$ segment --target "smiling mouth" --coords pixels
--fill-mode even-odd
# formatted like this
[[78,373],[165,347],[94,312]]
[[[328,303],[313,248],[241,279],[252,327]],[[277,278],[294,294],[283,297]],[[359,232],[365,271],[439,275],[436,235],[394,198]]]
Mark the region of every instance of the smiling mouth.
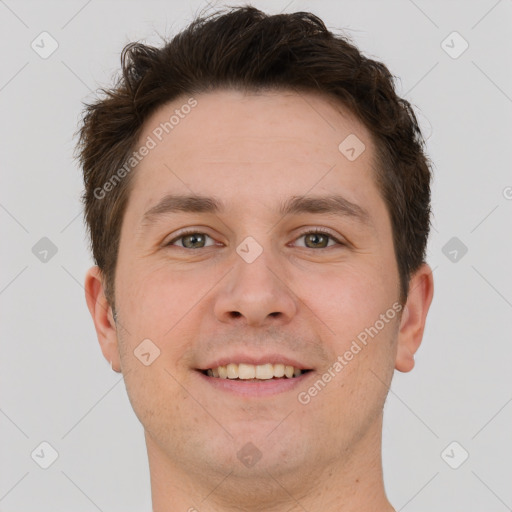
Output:
[[203,374],[213,378],[250,381],[256,381],[278,379],[293,379],[312,370],[309,369],[300,369],[293,366],[281,364],[273,364],[269,363],[257,365],[242,363],[239,364],[231,363],[224,366],[220,366],[205,370],[200,370]]

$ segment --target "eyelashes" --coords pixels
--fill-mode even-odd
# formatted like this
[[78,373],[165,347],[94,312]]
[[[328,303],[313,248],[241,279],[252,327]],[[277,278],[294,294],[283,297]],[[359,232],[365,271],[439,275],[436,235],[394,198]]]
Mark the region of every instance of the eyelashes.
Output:
[[[297,236],[294,240],[295,241],[310,235],[320,236],[320,238],[327,239],[328,243],[332,241],[341,246],[345,246],[346,244],[340,240],[329,231],[322,228],[311,228],[304,231]],[[177,241],[184,239],[193,235],[200,235],[195,237],[198,240],[209,238],[213,240],[213,238],[207,234],[199,230],[195,229],[196,230],[185,230],[164,245],[167,247],[175,246]],[[178,245],[176,246],[184,249],[195,250],[216,245],[212,244],[210,245],[206,245],[202,247],[187,247],[183,245]],[[324,249],[329,247],[333,247],[333,245],[328,245],[324,247],[302,247],[315,250],[320,249]]]

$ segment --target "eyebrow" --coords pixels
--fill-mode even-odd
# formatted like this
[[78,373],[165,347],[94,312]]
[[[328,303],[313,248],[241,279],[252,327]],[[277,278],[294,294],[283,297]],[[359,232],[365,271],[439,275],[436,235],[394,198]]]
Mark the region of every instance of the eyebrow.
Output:
[[[307,213],[316,214],[330,214],[354,219],[362,224],[370,226],[372,224],[370,215],[367,210],[357,204],[352,202],[340,195],[330,195],[324,196],[292,196],[280,205],[278,212],[282,217],[290,215]],[[199,195],[180,195],[170,194],[163,197],[159,202],[144,213],[140,224],[147,226],[154,222],[160,217],[172,213],[202,213],[219,214],[224,213],[226,209],[222,201],[216,198]]]

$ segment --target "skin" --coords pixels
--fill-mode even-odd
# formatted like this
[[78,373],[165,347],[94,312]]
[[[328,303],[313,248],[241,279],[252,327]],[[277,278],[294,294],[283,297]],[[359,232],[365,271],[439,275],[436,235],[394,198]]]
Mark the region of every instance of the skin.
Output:
[[[128,205],[123,221],[115,281],[117,325],[105,297],[101,272],[92,266],[85,279],[86,297],[104,357],[123,375],[131,403],[145,430],[154,512],[185,510],[216,511],[393,511],[383,487],[381,455],[382,418],[385,399],[395,369],[404,372],[412,370],[434,290],[431,269],[424,263],[410,279],[410,290],[404,310],[387,324],[307,405],[297,401],[298,392],[307,391],[350,346],[354,339],[399,301],[399,280],[389,215],[375,182],[372,167],[374,145],[366,127],[331,99],[314,93],[268,92],[258,94],[221,90],[194,96],[198,105],[138,164]],[[248,397],[222,391],[206,382],[195,369],[235,351],[254,355],[273,352],[293,357],[313,369],[297,388],[270,396]],[[368,226],[351,217],[306,213],[281,217],[276,207],[289,196],[320,195],[339,193],[369,212]],[[144,213],[168,193],[199,194],[223,199],[228,209],[223,213],[169,213],[145,228],[140,224]],[[159,108],[146,122],[139,141],[145,141],[159,123],[168,119],[189,98],[181,98]],[[355,161],[349,161],[337,147],[350,134],[356,134],[367,148]],[[147,337],[159,348],[161,354],[149,366],[143,365],[133,351]],[[264,251],[249,264],[235,250],[247,236],[253,237]],[[250,441],[262,456],[251,468],[241,463],[236,454]],[[209,236],[192,249],[190,239],[176,239],[184,227]],[[316,239],[302,234],[320,227],[329,230],[335,239]]]

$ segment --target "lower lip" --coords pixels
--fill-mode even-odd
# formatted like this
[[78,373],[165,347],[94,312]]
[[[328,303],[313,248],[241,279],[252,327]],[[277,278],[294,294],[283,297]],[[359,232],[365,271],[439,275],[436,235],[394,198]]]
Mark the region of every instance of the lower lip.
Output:
[[224,391],[241,396],[250,397],[259,397],[270,396],[285,392],[290,391],[304,383],[313,372],[309,371],[293,378],[286,378],[272,379],[257,381],[250,381],[218,378],[208,376],[197,370],[198,375],[208,384],[221,391]]

